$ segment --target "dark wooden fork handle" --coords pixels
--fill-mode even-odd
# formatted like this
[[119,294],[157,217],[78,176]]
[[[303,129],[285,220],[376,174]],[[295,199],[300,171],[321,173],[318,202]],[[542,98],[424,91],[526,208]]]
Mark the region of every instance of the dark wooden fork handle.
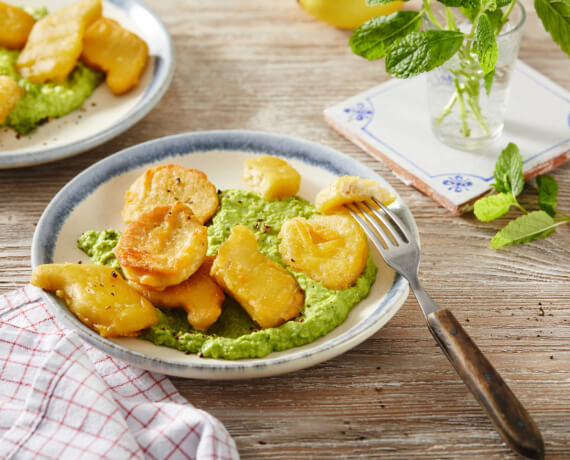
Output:
[[525,457],[533,459],[544,459],[544,444],[540,433],[535,423],[511,390],[449,310],[442,309],[431,313],[427,317],[428,327],[436,340],[445,353],[457,372],[484,409],[502,437],[516,452]]

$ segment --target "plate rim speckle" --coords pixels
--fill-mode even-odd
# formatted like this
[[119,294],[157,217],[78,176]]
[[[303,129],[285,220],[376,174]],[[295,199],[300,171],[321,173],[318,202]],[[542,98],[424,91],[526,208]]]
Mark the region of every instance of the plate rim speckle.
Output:
[[18,168],[39,165],[60,160],[83,153],[108,141],[122,133],[134,125],[150,112],[161,99],[168,88],[173,78],[175,66],[175,57],[172,39],[166,27],[160,19],[152,10],[139,0],[103,0],[122,10],[127,16],[131,16],[131,12],[136,10],[144,12],[146,18],[152,20],[154,29],[159,39],[156,43],[162,43],[156,49],[156,53],[151,56],[154,60],[154,66],[152,78],[140,99],[118,122],[102,130],[91,134],[80,140],[52,147],[39,147],[35,150],[22,152],[14,151],[0,152],[0,169]]
[[[39,221],[33,236],[31,254],[32,267],[53,261],[53,252],[60,232],[66,220],[76,207],[101,186],[115,177],[145,165],[167,159],[175,162],[177,157],[212,151],[237,151],[259,154],[271,154],[294,159],[325,170],[335,175],[349,174],[376,180],[393,191],[398,199],[391,206],[418,237],[418,231],[411,212],[399,196],[384,179],[362,163],[329,147],[299,138],[285,135],[243,130],[216,130],[184,133],[151,140],[125,149],[98,162],[79,174],[61,189],[45,209]],[[196,363],[186,363],[148,355],[125,347],[115,341],[103,338],[79,321],[54,294],[44,292],[43,296],[58,319],[71,329],[77,332],[91,344],[111,355],[138,367],[175,376],[213,380],[251,378],[269,376],[290,372],[312,366],[341,354],[365,340],[381,328],[397,312],[408,296],[409,292],[408,282],[399,274],[395,274],[393,282],[387,293],[375,303],[374,310],[370,315],[336,338],[322,341],[319,345],[291,349],[280,353],[272,353],[264,358],[234,361],[207,359],[201,359]]]

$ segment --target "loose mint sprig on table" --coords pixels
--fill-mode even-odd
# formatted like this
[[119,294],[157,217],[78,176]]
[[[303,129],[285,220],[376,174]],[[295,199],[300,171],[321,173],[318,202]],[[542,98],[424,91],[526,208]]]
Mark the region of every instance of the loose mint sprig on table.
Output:
[[[387,16],[380,16],[366,22],[353,31],[349,43],[354,53],[370,60],[385,58],[385,70],[391,75],[398,78],[408,78],[434,69],[458,54],[459,65],[447,69],[452,73],[455,92],[435,122],[440,123],[452,112],[453,107],[457,104],[462,122],[461,133],[467,138],[470,134],[467,116],[471,113],[485,132],[489,132],[479,101],[481,83],[483,82],[486,93],[490,94],[498,56],[497,37],[507,22],[517,0],[436,0],[444,6],[445,20],[443,24],[433,15],[432,0],[423,0],[421,11],[399,11]],[[545,28],[564,51],[570,56],[570,0],[535,0],[535,9]],[[458,8],[471,24],[467,33],[460,31],[451,8]],[[420,30],[423,15],[428,17],[434,28],[429,30]],[[367,0],[367,6],[386,4],[397,0]]]
[[490,242],[490,248],[496,249],[504,246],[523,243],[547,237],[553,233],[559,225],[570,223],[570,215],[557,209],[557,201],[558,185],[555,179],[549,175],[538,176],[536,180],[538,188],[538,205],[541,210],[528,211],[516,199],[523,190],[525,183],[522,169],[523,161],[518,147],[514,143],[509,143],[497,160],[494,173],[496,183],[492,185],[498,193],[478,199],[474,205],[474,215],[482,222],[492,221],[504,215],[513,207],[518,208],[523,214],[510,222],[494,236]]

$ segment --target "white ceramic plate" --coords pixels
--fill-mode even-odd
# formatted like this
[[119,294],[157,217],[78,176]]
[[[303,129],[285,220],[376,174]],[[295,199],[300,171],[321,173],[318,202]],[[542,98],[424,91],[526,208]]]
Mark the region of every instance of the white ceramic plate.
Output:
[[[218,188],[244,187],[240,179],[244,159],[263,153],[284,157],[300,172],[302,179],[299,195],[312,201],[319,190],[329,184],[336,176],[347,174],[373,179],[390,188],[384,180],[367,167],[336,151],[311,142],[284,136],[246,131],[214,131],[184,134],[158,139],[126,149],[97,163],[80,174],[63,188],[47,207],[38,224],[32,243],[32,265],[89,260],[77,247],[76,242],[82,232],[93,229],[124,228],[120,215],[124,202],[124,195],[130,184],[150,166],[172,163],[203,170]],[[124,338],[111,340],[103,338],[80,322],[55,295],[46,293],[46,297],[57,317],[69,327],[79,332],[87,341],[111,355],[124,360],[136,366],[166,374],[205,379],[226,379],[249,378],[280,374],[311,366],[340,354],[359,344],[378,330],[394,315],[409,293],[407,281],[384,264],[379,252],[372,250],[373,259],[379,268],[377,278],[368,297],[356,305],[345,322],[325,336],[307,345],[271,354],[264,358],[230,361],[200,358],[166,347],[160,347],[141,339]],[[417,229],[411,213],[399,197],[391,207],[417,236]]]
[[[123,132],[140,120],[158,103],[171,82],[174,70],[174,58],[172,42],[166,29],[159,19],[145,6],[136,0],[103,0],[103,15],[117,20],[124,27],[136,33],[144,39],[149,47],[149,60],[137,87],[126,94],[119,96],[113,95],[105,83],[101,84],[84,103],[81,108],[41,126],[29,135],[18,136],[14,130],[7,128],[0,128],[0,168],[20,167],[49,162],[75,155],[99,145]],[[51,12],[73,2],[73,0],[8,0],[9,3],[30,6],[48,6]]]

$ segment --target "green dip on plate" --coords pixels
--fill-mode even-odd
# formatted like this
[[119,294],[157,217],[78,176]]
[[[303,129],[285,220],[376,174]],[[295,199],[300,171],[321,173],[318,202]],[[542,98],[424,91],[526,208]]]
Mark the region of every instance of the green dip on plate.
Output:
[[76,67],[66,80],[60,84],[53,83],[35,84],[19,75],[16,69],[16,64],[20,51],[0,48],[0,75],[11,77],[25,90],[25,94],[10,113],[4,125],[12,128],[21,134],[28,134],[47,120],[65,115],[81,106],[94,90],[103,81],[104,73],[91,69],[79,62]]
[[[259,329],[251,320],[245,311],[232,299],[228,297],[224,301],[222,314],[213,326],[205,333],[194,330],[187,322],[185,310],[180,309],[159,309],[160,323],[147,330],[141,337],[156,344],[171,347],[189,353],[197,353],[204,357],[230,360],[263,357],[274,351],[280,351],[309,343],[330,332],[344,321],[353,307],[367,296],[376,277],[377,270],[369,255],[365,269],[353,286],[342,290],[327,289],[304,274],[289,270],[305,293],[305,303],[300,315],[276,328]],[[272,201],[265,201],[257,194],[240,190],[232,189],[220,193],[220,208],[208,228],[208,255],[215,255],[219,247],[229,236],[232,227],[239,224],[248,226],[257,235],[259,252],[283,265],[278,248],[279,244],[278,234],[282,225],[287,219],[298,216],[309,217],[317,213],[313,206],[303,199],[296,197]],[[84,233],[78,241],[78,246],[87,253],[94,263],[99,263],[116,267],[117,262],[112,251],[118,240],[120,234],[112,229],[100,232],[92,231]]]
[[[24,89],[26,93],[9,115],[4,125],[12,128],[21,134],[27,134],[49,119],[62,116],[80,107],[84,101],[102,81],[104,77],[103,73],[88,68],[80,63],[63,84],[50,83],[42,84],[35,84],[20,76],[16,69],[16,63],[19,55],[19,51],[0,48],[0,75],[12,77]],[[49,11],[44,7],[22,7],[26,12],[34,17],[36,21],[46,16]]]

